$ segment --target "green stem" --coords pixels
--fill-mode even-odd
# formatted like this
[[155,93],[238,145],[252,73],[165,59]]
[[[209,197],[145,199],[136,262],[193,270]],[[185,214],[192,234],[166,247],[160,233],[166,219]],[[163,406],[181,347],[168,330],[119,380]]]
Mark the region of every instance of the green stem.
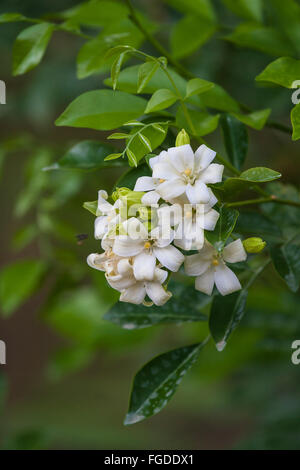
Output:
[[267,196],[269,197],[265,197],[240,201],[230,203],[226,203],[226,207],[237,207],[256,204],[269,203],[275,203],[284,205],[288,205],[300,208],[300,203],[295,201],[282,199],[278,198],[275,196]]

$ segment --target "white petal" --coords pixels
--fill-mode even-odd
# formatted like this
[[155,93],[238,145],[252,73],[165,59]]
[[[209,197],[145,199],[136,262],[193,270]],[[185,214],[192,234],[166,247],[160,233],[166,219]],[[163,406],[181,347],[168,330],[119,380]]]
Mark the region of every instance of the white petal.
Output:
[[143,252],[142,252],[134,258],[133,267],[134,276],[138,281],[143,280],[153,280],[154,276],[155,267],[156,263],[156,259],[154,255],[149,253]]
[[153,178],[163,179],[168,180],[172,180],[177,179],[180,175],[180,173],[176,170],[174,166],[167,162],[161,162],[163,163],[158,163],[154,165],[153,172]]
[[207,187],[202,181],[198,180],[197,179],[195,183],[193,186],[190,184],[187,185],[186,192],[188,198],[191,204],[195,204],[206,203],[210,200],[210,195]]
[[199,276],[203,274],[210,266],[211,265],[210,260],[208,260],[204,258],[199,253],[188,256],[186,256],[184,266],[186,274],[190,276]]
[[156,156],[149,159],[149,164],[152,170],[153,170],[154,165],[155,165],[160,162],[165,161],[168,159],[168,155],[167,151],[163,150],[160,154]]
[[209,194],[210,194],[210,198],[208,202],[204,206],[204,212],[206,212],[210,210],[218,201],[217,197],[214,194],[211,189],[212,188],[208,188]]
[[136,281],[134,277],[132,276],[125,276],[119,275],[115,276],[107,275],[106,276],[107,281],[112,288],[121,291],[135,285]]
[[158,192],[153,190],[148,192],[142,197],[141,201],[144,205],[149,206],[157,204],[161,196],[160,195]]
[[174,236],[174,232],[171,228],[167,223],[158,226],[153,229],[150,233],[150,238],[154,240],[155,240],[155,246],[160,247],[165,247],[169,245],[173,242]]
[[108,195],[106,191],[102,190],[98,191],[98,210],[102,213],[107,213],[113,209],[113,206],[109,203],[107,201]]
[[144,299],[146,294],[146,290],[143,284],[144,283],[138,282],[133,286],[126,289],[122,292],[119,300],[125,302],[136,304],[140,304],[142,303]]
[[117,265],[117,270],[119,274],[124,275],[125,275],[131,272],[133,268],[133,267],[128,258],[124,258],[119,261]]
[[186,189],[186,185],[180,178],[170,181],[166,181],[162,183],[157,187],[157,191],[165,201],[169,201],[179,196],[184,193]]
[[201,173],[199,177],[201,181],[207,184],[211,184],[221,182],[223,173],[224,167],[223,165],[215,164],[211,164],[202,172]]
[[166,223],[165,220],[171,226],[177,225],[182,220],[183,214],[183,209],[181,205],[177,204],[172,204],[174,205],[166,205],[162,206],[157,210],[157,214],[159,219],[159,223],[161,224]]
[[171,271],[175,272],[179,269],[184,260],[184,256],[178,249],[171,245],[168,246],[163,248],[154,247],[153,250],[154,254],[161,264]]
[[154,280],[160,283],[161,284],[163,284],[166,280],[168,276],[168,272],[167,271],[157,267],[155,269]]
[[144,224],[138,219],[134,217],[132,217],[124,222],[123,222],[122,226],[126,233],[128,235],[134,240],[146,240],[148,237],[148,232]]
[[194,153],[190,145],[189,144],[170,148],[169,147],[168,152],[169,160],[176,169],[177,171],[181,173],[188,169],[192,172],[194,168]]
[[149,298],[153,301],[155,305],[160,306],[164,305],[169,299],[171,297],[171,293],[166,291],[165,290],[159,282],[146,282],[145,284],[146,292]]
[[101,254],[93,253],[87,257],[87,264],[91,267],[99,270],[104,271],[104,266],[103,264],[106,260],[107,259],[105,253]]
[[223,296],[232,293],[241,289],[241,285],[237,277],[234,272],[225,265],[225,263],[221,263],[215,267],[215,272],[214,277],[217,289]]
[[120,235],[115,238],[113,246],[113,252],[118,255],[120,256],[127,257],[138,255],[144,248],[144,241],[142,240],[135,240],[128,236],[122,235]]
[[95,239],[100,239],[104,236],[108,229],[108,217],[106,216],[100,216],[95,219],[94,228],[94,235]]
[[203,144],[196,150],[195,155],[195,164],[197,171],[202,170],[208,167],[208,166],[215,157],[216,156],[216,152],[206,146],[206,145]]
[[226,262],[233,263],[244,261],[247,259],[247,254],[240,239],[238,239],[231,243],[226,246],[223,251],[223,258]]
[[203,217],[203,226],[202,226],[205,230],[209,230],[210,231],[214,230],[217,222],[219,218],[219,214],[216,210],[212,209],[211,210],[205,213]]
[[144,176],[138,178],[135,184],[134,191],[147,191],[156,189],[157,183],[156,179],[153,178],[148,176]]
[[208,268],[204,273],[196,278],[195,283],[195,289],[204,293],[208,295],[211,295],[213,290],[214,284],[214,271],[212,268]]

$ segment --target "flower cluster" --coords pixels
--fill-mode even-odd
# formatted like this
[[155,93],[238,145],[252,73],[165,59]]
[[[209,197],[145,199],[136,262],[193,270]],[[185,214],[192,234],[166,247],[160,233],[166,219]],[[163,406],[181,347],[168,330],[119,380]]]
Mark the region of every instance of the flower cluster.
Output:
[[[143,176],[137,179],[134,191],[122,187],[114,192],[110,202],[106,191],[99,191],[97,217],[95,221],[95,239],[101,239],[102,254],[89,254],[87,261],[91,267],[103,271],[110,286],[120,292],[120,301],[149,305],[163,305],[172,295],[167,289],[167,283],[170,273],[178,271],[182,264],[187,275],[196,277],[194,288],[211,296],[214,285],[223,296],[241,289],[241,285],[235,274],[226,264],[244,261],[247,255],[240,239],[230,242],[222,251],[217,251],[205,238],[205,230],[214,231],[220,214],[213,208],[218,201],[208,184],[221,182],[224,166],[213,162],[216,153],[203,144],[194,153],[190,145],[184,144],[164,151],[149,160],[152,176]],[[192,250],[197,253],[188,254]]]

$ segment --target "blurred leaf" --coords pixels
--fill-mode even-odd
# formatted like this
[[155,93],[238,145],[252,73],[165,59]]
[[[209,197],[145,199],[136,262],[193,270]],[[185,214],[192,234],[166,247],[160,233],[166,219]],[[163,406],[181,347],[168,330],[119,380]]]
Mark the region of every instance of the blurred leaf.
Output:
[[247,115],[242,114],[238,113],[233,113],[233,116],[237,119],[250,127],[251,127],[257,130],[261,130],[264,127],[271,112],[271,109],[263,109],[265,110],[261,110],[253,112]]
[[17,37],[13,47],[13,75],[20,75],[25,73],[37,66],[44,56],[46,49],[55,27],[49,23],[41,23],[29,27],[23,30]]
[[99,130],[109,130],[117,128],[129,120],[137,118],[145,112],[146,102],[143,98],[134,96],[120,91],[103,90],[98,90],[86,92],[79,96],[72,102],[55,122],[59,126],[84,127]]
[[261,213],[254,211],[245,211],[240,213],[235,229],[236,232],[240,232],[248,234],[252,234],[263,235],[264,237],[279,238],[282,236],[279,226],[274,223]]
[[38,231],[36,225],[32,224],[27,225],[23,226],[20,229],[15,232],[13,237],[12,244],[13,248],[16,250],[21,250],[31,243],[38,234]]
[[93,356],[93,351],[86,348],[75,347],[73,348],[67,348],[56,351],[54,355],[51,359],[48,368],[47,374],[51,381],[56,381],[60,380],[70,373],[73,373],[79,370],[88,365],[91,360]]
[[297,1],[293,0],[286,0],[283,2],[279,0],[271,0],[268,2],[272,9],[273,15],[275,16],[278,29],[282,31],[289,39],[293,45],[295,51],[300,52],[300,6]]
[[171,299],[166,304],[163,309],[154,305],[150,307],[146,307],[142,305],[135,305],[127,303],[118,302],[104,315],[104,319],[116,324],[126,329],[144,328],[159,324],[170,323],[174,323],[179,324],[185,322],[194,322],[207,320],[207,318],[200,310],[210,301],[210,297],[197,291],[192,287],[183,285],[176,282],[171,282],[169,288],[173,295]]
[[209,321],[209,326],[211,334],[216,344],[217,350],[222,351],[226,345],[228,338],[231,333],[237,326],[244,314],[247,299],[248,291],[244,289],[240,292],[234,293],[226,296],[216,295],[213,300]]
[[255,79],[255,80],[259,82],[272,83],[288,88],[293,88],[293,81],[299,80],[300,74],[300,60],[297,60],[290,57],[280,57],[268,65]]
[[195,95],[201,94],[213,88],[216,85],[213,83],[199,78],[195,78],[190,80],[187,84],[186,91],[186,98]]
[[123,166],[127,164],[123,161],[121,161],[110,163],[105,162],[105,158],[113,152],[113,148],[110,146],[97,141],[88,140],[80,142],[67,151],[59,161],[46,168],[45,166],[44,170],[68,169],[89,170],[94,170],[99,168],[115,166]]
[[66,19],[71,19],[73,22],[90,26],[106,26],[107,23],[117,19],[128,16],[128,10],[125,4],[117,2],[112,1],[100,0],[89,0],[91,1],[84,2],[60,14]]
[[0,301],[2,313],[6,316],[10,314],[15,310],[26,300],[30,297],[37,288],[45,271],[45,265],[42,261],[36,260],[27,260],[29,259],[17,261],[4,267],[0,273]]
[[234,166],[239,170],[241,170],[247,155],[248,147],[248,137],[247,130],[244,124],[239,121],[235,117],[228,114],[221,115],[221,124],[223,132],[225,146],[229,159]]
[[49,442],[46,436],[43,431],[36,429],[29,429],[31,430],[26,430],[15,434],[6,439],[6,441],[4,444],[4,450],[12,450],[14,451],[19,450],[44,450],[49,446]]
[[26,18],[26,17],[19,13],[5,13],[0,15],[0,24],[10,22],[24,21]]
[[235,100],[220,86],[215,84],[213,88],[209,90],[199,97],[203,105],[207,107],[212,108],[223,111],[232,112],[239,112],[239,106],[236,100]]
[[125,172],[119,179],[116,183],[114,188],[123,187],[129,188],[129,189],[133,190],[137,179],[142,176],[152,176],[152,171],[146,163],[144,163],[135,168],[131,169]]
[[140,66],[138,72],[137,93],[141,93],[144,89],[155,73],[158,69],[159,67],[159,63],[154,61],[148,61],[150,62],[146,62]]
[[263,5],[262,0],[251,0],[249,3],[249,0],[222,0],[227,7],[229,9],[238,16],[250,20],[261,22],[262,20],[262,15]]
[[211,4],[211,0],[185,0],[183,3],[182,0],[163,0],[167,3],[176,9],[180,11],[185,14],[188,13],[199,15],[208,19],[211,21],[215,21],[215,13]]
[[145,112],[146,113],[155,112],[169,107],[173,104],[178,100],[178,97],[171,91],[167,89],[160,89],[155,92],[152,96],[148,102]]
[[273,263],[275,268],[279,274],[285,281],[288,286],[292,292],[297,292],[299,288],[300,278],[300,246],[290,243],[280,246],[272,246],[270,250],[271,255]]
[[247,22],[248,23],[243,23],[237,26],[233,33],[225,37],[225,39],[239,46],[257,50],[264,53],[275,56],[289,55],[293,55],[293,50],[284,35],[283,36],[277,28],[263,26],[257,23]]
[[190,122],[186,117],[181,107],[179,107],[176,116],[176,124],[180,127],[186,129],[190,134],[198,136],[204,136],[208,134],[213,132],[218,126],[219,119],[220,115],[219,114],[215,115],[211,115],[205,112],[201,112],[193,110],[189,110],[189,115],[193,125],[192,129]]
[[168,402],[171,399],[183,377],[195,362],[204,343],[199,343],[193,345],[173,350],[156,357],[146,364],[137,374],[134,379],[128,414],[126,416],[124,423],[126,425],[137,423],[158,413]]
[[212,37],[216,29],[215,23],[204,17],[196,15],[187,15],[177,22],[173,28],[170,39],[172,52],[175,58],[182,58],[191,54],[200,47]]
[[296,104],[298,105],[294,106],[291,112],[291,123],[292,121],[293,131],[292,138],[294,141],[299,139],[300,137],[300,104]]
[[[297,227],[297,229],[300,225],[299,214],[299,208],[286,205],[279,205],[275,203],[270,203],[261,205],[263,212],[272,220],[280,226],[283,231],[290,226]],[[267,185],[267,191],[271,194],[275,194],[278,198],[283,199],[291,200],[300,203],[300,196],[298,188],[290,184],[284,184],[277,181]],[[281,224],[284,219],[285,223]]]
[[220,211],[220,215],[214,231],[213,232],[207,231],[205,233],[207,238],[210,243],[214,245],[218,250],[222,250],[225,245],[227,240],[231,234],[234,228],[239,215],[239,213],[237,210],[225,208],[226,207],[221,207]]

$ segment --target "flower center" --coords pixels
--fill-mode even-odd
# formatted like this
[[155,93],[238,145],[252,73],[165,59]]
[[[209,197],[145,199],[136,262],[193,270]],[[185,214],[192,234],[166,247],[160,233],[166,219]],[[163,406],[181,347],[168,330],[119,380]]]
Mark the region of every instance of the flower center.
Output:
[[165,182],[165,179],[161,179],[163,178],[159,179],[159,183],[161,183]]
[[145,241],[144,247],[145,249],[149,249],[151,246],[151,244],[148,240],[146,243]]
[[213,258],[212,262],[213,266],[218,266],[219,264],[219,260],[217,258]]
[[192,172],[193,171],[189,168],[188,168],[184,170],[184,174],[187,176],[190,176]]

